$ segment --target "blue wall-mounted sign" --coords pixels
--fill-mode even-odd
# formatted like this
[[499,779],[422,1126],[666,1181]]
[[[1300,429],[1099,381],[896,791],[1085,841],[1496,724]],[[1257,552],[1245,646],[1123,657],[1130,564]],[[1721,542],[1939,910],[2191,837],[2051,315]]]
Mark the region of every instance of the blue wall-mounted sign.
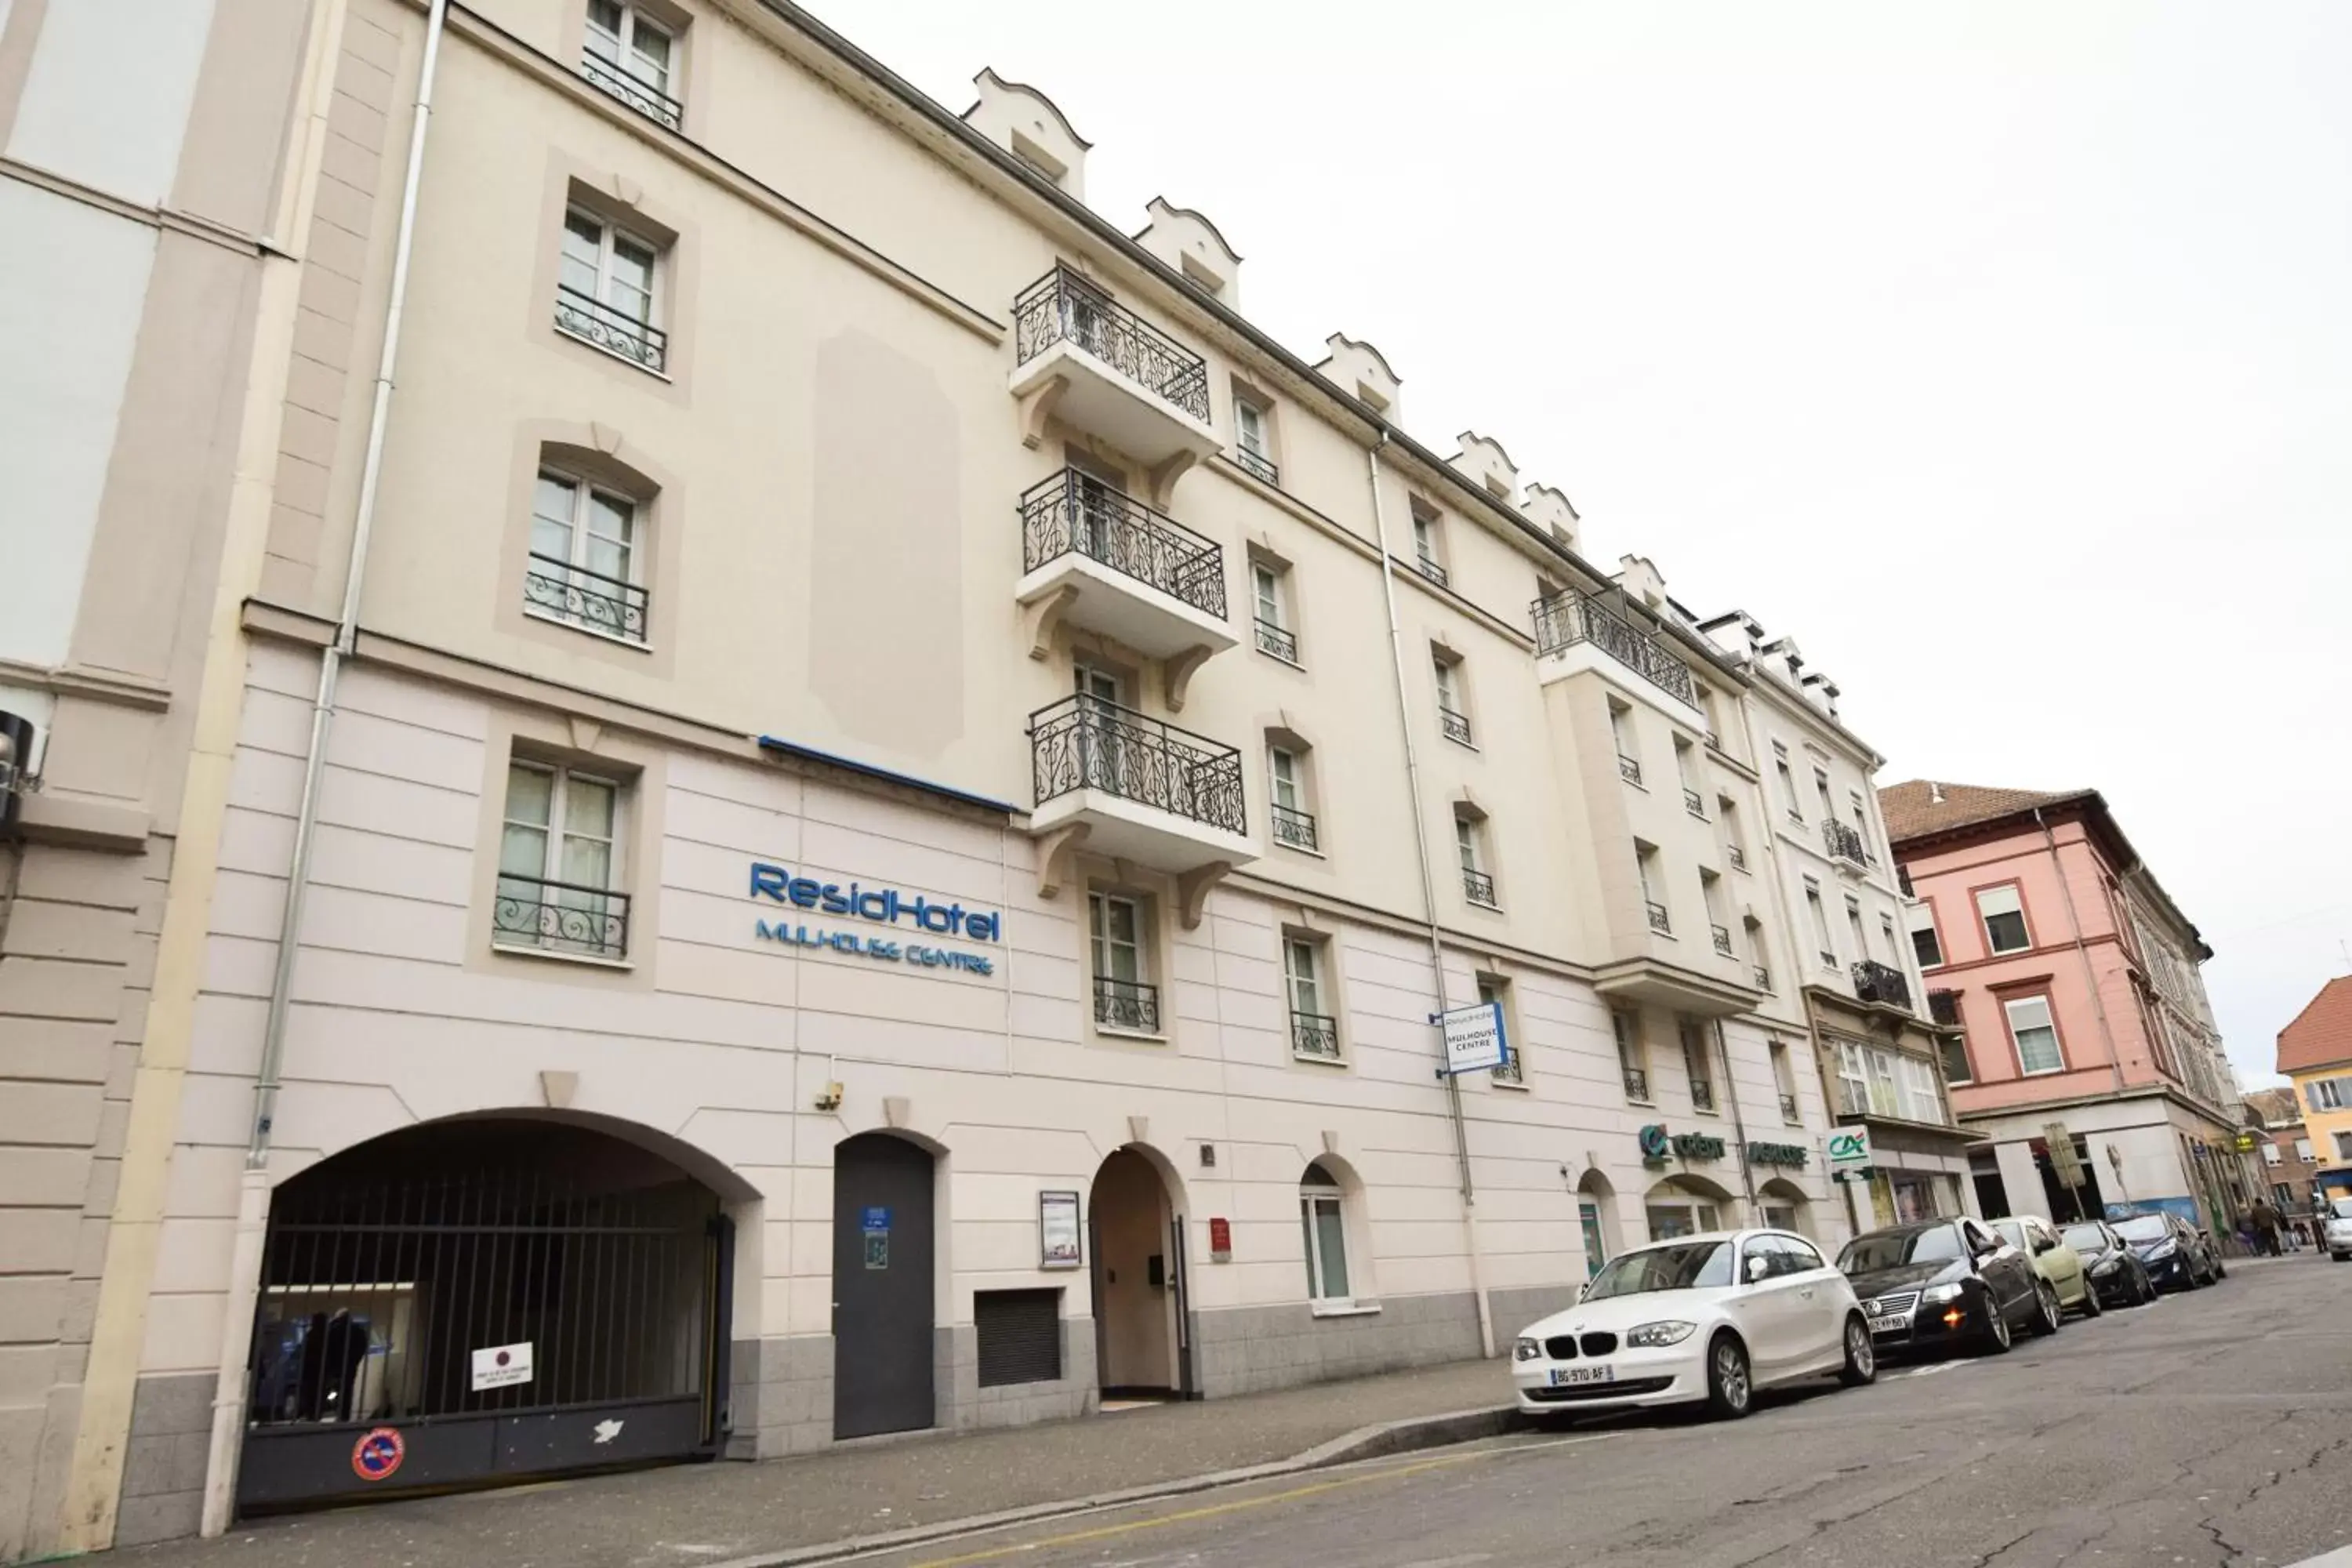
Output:
[[[895,889],[866,889],[855,881],[847,887],[796,876],[782,866],[756,861],[750,867],[750,894],[753,899],[879,924],[910,923],[920,931],[982,942],[1002,943],[1003,916],[997,910],[968,910],[959,902],[934,902],[920,894],[909,898]],[[988,956],[856,931],[761,919],[755,921],[755,937],[792,947],[818,948],[932,969],[944,969],[984,975],[993,974],[994,960]]]

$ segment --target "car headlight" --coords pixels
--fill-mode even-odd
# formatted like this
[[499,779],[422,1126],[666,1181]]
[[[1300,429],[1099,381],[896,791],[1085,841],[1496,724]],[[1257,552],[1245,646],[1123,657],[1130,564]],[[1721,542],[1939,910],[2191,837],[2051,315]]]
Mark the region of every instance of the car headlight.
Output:
[[1654,1348],[1676,1344],[1688,1338],[1696,1330],[1696,1323],[1681,1321],[1662,1321],[1635,1326],[1625,1334],[1624,1342],[1630,1348]]
[[1542,1354],[1540,1343],[1533,1338],[1520,1337],[1516,1342],[1514,1349],[1514,1360],[1522,1362],[1538,1359]]
[[2103,1276],[2116,1273],[2121,1267],[2121,1259],[2112,1255],[2104,1255],[2090,1265],[2089,1272],[2095,1276]]
[[2154,1245],[2145,1256],[2147,1261],[2155,1262],[2164,1260],[2172,1257],[2178,1250],[2177,1242],[2167,1240]]
[[1922,1303],[1932,1305],[1947,1302],[1958,1299],[1963,1293],[1963,1288],[1959,1283],[1953,1282],[1928,1286],[1922,1293]]

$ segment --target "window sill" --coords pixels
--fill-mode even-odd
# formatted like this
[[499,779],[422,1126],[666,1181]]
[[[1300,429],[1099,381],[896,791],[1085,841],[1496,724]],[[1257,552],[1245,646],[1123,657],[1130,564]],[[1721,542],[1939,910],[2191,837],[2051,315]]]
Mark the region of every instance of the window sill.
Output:
[[1693,1109],[1693,1115],[1720,1121],[1722,1114],[1721,1110],[1699,1108],[1695,1105]]
[[1655,1110],[1656,1103],[1654,1100],[1646,1099],[1638,1099],[1628,1096],[1625,1102],[1628,1106],[1646,1110]]
[[1484,903],[1465,899],[1465,903],[1466,908],[1489,913],[1499,915],[1505,912],[1499,904]]
[[1301,661],[1286,658],[1260,647],[1255,649],[1259,655],[1285,667],[1304,673],[1306,668]]
[[1139,1030],[1130,1030],[1097,1024],[1095,1032],[1098,1037],[1108,1039],[1149,1044],[1166,1045],[1169,1037],[1164,1034],[1150,1033]]
[[552,328],[560,337],[580,344],[605,357],[628,366],[666,384],[675,385],[675,381],[665,371],[654,369],[638,361],[600,343],[557,322]]
[[635,961],[625,958],[614,959],[549,949],[532,945],[498,942],[493,940],[491,946],[493,953],[603,969],[627,972],[635,969]]
[[1328,1056],[1294,1049],[1291,1054],[1293,1061],[1336,1068],[1345,1068],[1349,1064],[1344,1057]]
[[1449,734],[1442,733],[1442,738],[1469,752],[1477,752],[1481,750],[1474,742],[1463,740]]
[[1378,1314],[1381,1310],[1380,1303],[1335,1299],[1310,1301],[1310,1313],[1318,1319],[1372,1315]]
[[1532,1088],[1522,1079],[1514,1079],[1490,1077],[1490,1084],[1494,1089],[1521,1093],[1530,1093]]
[[620,637],[534,607],[526,606],[522,613],[526,618],[557,626],[643,654],[650,655],[653,651],[647,642]]
[[1319,849],[1308,848],[1292,844],[1276,837],[1270,840],[1275,846],[1290,853],[1322,860],[1328,859],[1328,856]]

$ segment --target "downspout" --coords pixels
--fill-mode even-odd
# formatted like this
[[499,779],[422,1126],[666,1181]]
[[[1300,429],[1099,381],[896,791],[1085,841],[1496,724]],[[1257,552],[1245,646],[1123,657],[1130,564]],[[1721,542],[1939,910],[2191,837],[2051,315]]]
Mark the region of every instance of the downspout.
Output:
[[1746,1136],[1737,1082],[1733,1073],[1727,1032],[1720,1017],[1711,1024],[1727,1100],[1729,1105],[1739,1150],[1739,1167],[1751,1223],[1763,1224]]
[[2116,1041],[2082,932],[2076,907],[2054,839],[2054,834],[2039,806],[2032,808],[2032,815],[2044,837],[2046,851],[2052,859],[2069,919],[2073,942],[2084,976],[2101,1036],[2107,1050],[2115,1092],[2121,1093],[2125,1087]]
[[320,798],[341,666],[353,653],[396,367],[438,53],[446,25],[448,0],[430,0],[394,250],[389,298],[343,600],[334,640],[323,650],[256,1086],[254,1108],[235,1237],[200,1529],[208,1537],[226,1532],[233,1510],[249,1363],[266,1237],[270,1184],[268,1173],[277,1100],[281,1085],[290,994],[318,819]]
[[[1393,568],[1379,485],[1379,453],[1389,442],[1389,430],[1384,424],[1368,453],[1368,479],[1381,572],[1417,861],[1426,915],[1425,932],[1432,960],[1438,1012],[1447,1011],[1449,1004],[1415,742],[1410,707]],[[1465,1121],[1457,1078],[1448,1073],[1444,1077],[1457,1158],[1471,1285],[1475,1299],[1483,1355],[1491,1359],[1496,1350],[1491,1310],[1484,1286],[1481,1249],[1475,1210],[1475,1190],[1467,1145]]]

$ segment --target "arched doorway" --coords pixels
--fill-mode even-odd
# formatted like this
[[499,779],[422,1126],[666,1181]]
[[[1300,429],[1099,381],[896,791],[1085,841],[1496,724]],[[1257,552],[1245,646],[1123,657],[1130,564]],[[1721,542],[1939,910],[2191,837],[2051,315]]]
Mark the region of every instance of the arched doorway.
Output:
[[845,1140],[835,1148],[833,1247],[835,1437],[845,1438],[929,1427],[936,1420],[934,1383],[935,1179],[933,1156],[919,1144],[886,1132],[868,1132]]
[[248,1365],[249,1421],[238,1468],[238,1511],[250,1513],[431,1488],[510,1482],[568,1470],[708,1457],[717,1452],[727,1388],[734,1237],[716,1191],[660,1152],[583,1121],[497,1116],[423,1123],[360,1144],[293,1176],[273,1194]]
[[1766,1226],[1795,1232],[1809,1237],[1814,1237],[1810,1197],[1799,1187],[1785,1177],[1775,1177],[1764,1183],[1758,1192],[1760,1223]]
[[1686,1173],[1658,1181],[1644,1195],[1645,1221],[1653,1241],[1723,1229],[1737,1223],[1737,1209],[1729,1192],[1707,1178]]
[[1588,1279],[1593,1276],[1621,1249],[1614,1189],[1599,1167],[1591,1167],[1580,1178],[1576,1189],[1580,1230]]
[[1098,1385],[1106,1397],[1169,1397],[1186,1394],[1190,1387],[1189,1323],[1185,1315],[1182,1218],[1168,1177],[1156,1158],[1137,1145],[1115,1150],[1097,1171],[1091,1188],[1088,1211]]

